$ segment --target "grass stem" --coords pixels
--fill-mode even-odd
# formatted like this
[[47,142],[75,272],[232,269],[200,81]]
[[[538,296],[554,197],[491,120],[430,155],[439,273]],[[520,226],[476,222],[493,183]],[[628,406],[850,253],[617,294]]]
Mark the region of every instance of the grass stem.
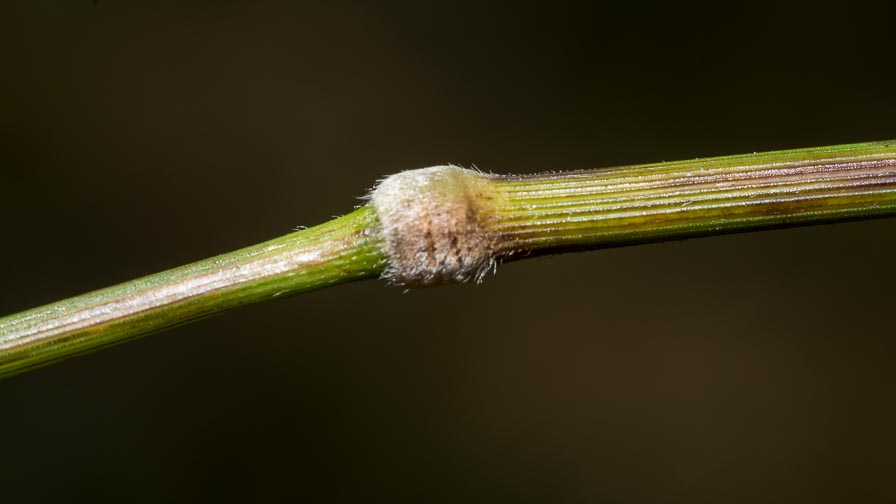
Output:
[[804,149],[635,166],[528,176],[496,176],[494,186],[498,199],[492,231],[498,238],[498,252],[505,254],[533,254],[634,244],[663,240],[890,215],[896,214],[896,142],[877,142],[833,147]]
[[537,255],[761,229],[896,215],[896,141],[805,149],[616,168],[517,176],[485,174],[450,166],[412,170],[389,177],[374,190],[369,204],[343,217],[254,246],[0,319],[0,378],[241,306],[346,282],[382,276],[400,285],[423,286],[479,279],[499,263]]
[[378,240],[374,233],[376,218],[371,208],[363,207],[355,212],[318,226],[293,233],[250,247],[13,315],[0,319],[0,377],[11,375],[157,331],[244,305],[316,289],[349,281],[379,276],[384,260]]

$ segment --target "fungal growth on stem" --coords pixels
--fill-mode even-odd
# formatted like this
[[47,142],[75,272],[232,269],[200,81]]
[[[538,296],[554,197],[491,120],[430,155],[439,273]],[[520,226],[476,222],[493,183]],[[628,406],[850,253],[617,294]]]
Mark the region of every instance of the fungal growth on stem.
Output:
[[381,277],[394,284],[415,287],[479,280],[500,262],[547,254],[762,229],[896,215],[896,141],[753,154],[615,168],[517,176],[485,174],[449,165],[406,171],[386,178],[372,191],[367,204],[345,216],[250,247],[34,309],[0,318],[0,377],[11,375],[244,305],[356,280]]
[[375,210],[381,226],[385,253],[388,259],[383,276],[392,283],[417,287],[456,282],[465,282],[471,279],[481,280],[485,273],[495,266],[495,244],[487,224],[493,213],[488,204],[493,197],[489,179],[474,171],[449,165],[406,171],[387,177],[371,193],[370,202]]

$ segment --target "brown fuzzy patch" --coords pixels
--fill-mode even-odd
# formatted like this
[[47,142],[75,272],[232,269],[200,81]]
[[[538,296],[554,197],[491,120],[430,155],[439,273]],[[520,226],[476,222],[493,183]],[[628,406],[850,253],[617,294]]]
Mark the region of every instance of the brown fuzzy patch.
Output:
[[452,166],[441,166],[403,172],[386,178],[373,190],[371,202],[377,213],[382,227],[389,263],[384,276],[394,283],[411,286],[424,286],[478,280],[494,266],[493,241],[483,227],[477,201],[481,199],[486,178],[474,171]]

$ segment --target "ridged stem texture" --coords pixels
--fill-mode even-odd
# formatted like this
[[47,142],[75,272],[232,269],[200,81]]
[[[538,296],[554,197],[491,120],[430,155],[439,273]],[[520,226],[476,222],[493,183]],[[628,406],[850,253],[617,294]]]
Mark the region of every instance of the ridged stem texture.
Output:
[[0,378],[87,352],[243,305],[359,279],[378,276],[383,268],[383,258],[376,234],[376,217],[368,206],[317,227],[296,232],[267,242],[0,319]]
[[518,176],[488,175],[455,167],[436,167],[404,173],[389,178],[374,191],[370,204],[334,221],[247,248],[0,319],[0,378],[240,306],[354,280],[383,275],[395,283],[420,286],[477,279],[497,263],[536,255],[758,229],[896,215],[896,142],[890,141],[604,169]]
[[754,154],[616,168],[518,176],[492,176],[496,202],[489,205],[494,213],[487,221],[497,244],[497,252],[506,259],[529,255],[614,246],[758,229],[892,215],[896,214],[896,142],[891,141]]

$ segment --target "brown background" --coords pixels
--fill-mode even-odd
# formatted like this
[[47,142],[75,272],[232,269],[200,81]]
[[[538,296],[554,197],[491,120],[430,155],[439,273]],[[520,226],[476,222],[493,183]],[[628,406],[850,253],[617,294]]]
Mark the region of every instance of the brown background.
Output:
[[[220,498],[451,502],[796,502],[814,500],[869,502],[896,499],[896,339],[893,331],[896,219],[720,237],[545,258],[507,265],[484,283],[403,293],[376,281],[349,285],[241,310],[0,382],[0,501],[7,502],[167,502]],[[245,5],[235,2],[150,2],[128,7],[106,0],[5,3],[0,18],[0,155],[2,232],[0,313],[7,314],[254,243],[346,212],[378,177],[400,170],[453,161],[500,173],[572,169],[894,138],[895,84],[892,15],[845,4],[838,7],[765,5],[703,7],[637,2],[584,8],[555,1],[541,5],[440,2],[432,5],[328,2]]]

